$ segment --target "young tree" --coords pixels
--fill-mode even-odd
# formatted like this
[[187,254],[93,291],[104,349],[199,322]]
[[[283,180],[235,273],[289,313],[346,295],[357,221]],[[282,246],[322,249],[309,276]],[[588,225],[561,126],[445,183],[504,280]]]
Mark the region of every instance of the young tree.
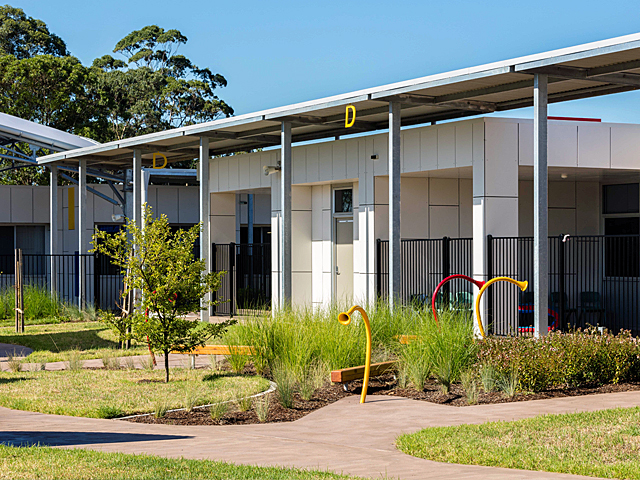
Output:
[[227,321],[220,323],[208,323],[186,320],[186,314],[210,307],[200,304],[206,293],[215,291],[220,287],[221,273],[205,273],[204,261],[194,259],[193,246],[201,227],[200,223],[188,230],[182,230],[172,233],[165,214],[154,220],[151,208],[144,205],[144,229],[132,222],[127,223],[126,228],[115,234],[109,234],[96,230],[93,237],[94,250],[111,258],[113,262],[121,268],[124,275],[126,287],[123,296],[141,290],[142,296],[136,299],[136,308],[130,317],[134,337],[140,341],[149,341],[152,351],[164,354],[165,364],[165,381],[169,382],[169,352],[174,351],[187,352],[197,346],[203,345],[209,338],[221,335],[234,321]]

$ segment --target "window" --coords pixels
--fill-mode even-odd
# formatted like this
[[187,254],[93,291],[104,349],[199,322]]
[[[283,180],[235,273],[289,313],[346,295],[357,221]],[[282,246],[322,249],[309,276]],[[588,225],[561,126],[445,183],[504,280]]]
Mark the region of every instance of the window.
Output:
[[604,214],[625,214],[638,213],[640,207],[639,184],[635,183],[633,184],[605,185],[603,188],[603,196],[604,200],[603,211]]
[[605,276],[610,277],[640,277],[640,236],[640,218],[636,216],[630,217],[615,217],[605,218]]
[[[271,226],[254,226],[253,244],[271,244]],[[248,225],[241,225],[240,230],[240,244],[248,244]]]
[[352,213],[353,209],[352,194],[352,189],[340,189],[338,190],[334,190],[334,213]]

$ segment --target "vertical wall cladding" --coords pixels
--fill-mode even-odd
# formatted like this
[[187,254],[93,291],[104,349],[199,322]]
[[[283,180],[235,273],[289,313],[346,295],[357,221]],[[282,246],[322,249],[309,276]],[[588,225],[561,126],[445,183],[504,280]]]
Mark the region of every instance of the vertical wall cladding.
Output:
[[312,301],[312,187],[302,186],[292,186],[292,239],[296,239],[292,243],[292,301],[298,305],[309,305]]

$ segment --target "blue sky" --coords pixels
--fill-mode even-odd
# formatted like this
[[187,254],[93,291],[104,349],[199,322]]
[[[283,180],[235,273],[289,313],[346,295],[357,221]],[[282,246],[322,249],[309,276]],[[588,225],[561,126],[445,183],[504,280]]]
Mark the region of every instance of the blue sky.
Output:
[[[405,1],[401,0],[337,1],[174,1],[119,0],[101,1],[18,0],[10,4],[24,9],[28,15],[44,20],[54,32],[65,40],[71,52],[87,65],[98,56],[111,52],[116,42],[131,31],[150,24],[179,29],[190,41],[179,51],[200,66],[207,66],[226,77],[229,85],[218,92],[239,114],[456,69],[623,35],[640,31],[640,4],[628,1],[594,1],[588,0],[520,2],[516,1]],[[594,117],[613,122],[640,122],[640,91],[551,105],[550,115]],[[507,112],[506,116],[531,116],[531,109]]]

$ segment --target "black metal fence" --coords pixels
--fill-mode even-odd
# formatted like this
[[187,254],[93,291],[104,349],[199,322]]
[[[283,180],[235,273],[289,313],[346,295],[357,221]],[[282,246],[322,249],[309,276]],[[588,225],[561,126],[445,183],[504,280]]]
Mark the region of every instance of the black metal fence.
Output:
[[271,244],[231,244],[212,244],[212,271],[219,272],[226,272],[222,279],[222,284],[215,297],[220,303],[213,307],[213,314],[234,316],[241,309],[269,308],[271,302]]
[[[554,328],[564,329],[568,327],[603,326],[615,332],[621,329],[630,330],[635,334],[640,334],[640,235],[604,236],[566,236],[550,237],[548,241],[549,263],[549,324]],[[497,238],[488,236],[489,276],[508,276],[530,282],[526,292],[519,293],[513,285],[497,284],[488,294],[493,333],[504,334],[528,332],[533,323],[533,237]]]
[[[441,280],[449,275],[456,274],[472,275],[472,238],[454,238],[445,237],[437,239],[401,239],[401,300],[406,303],[423,304],[430,304],[432,295],[436,287]],[[384,299],[388,297],[389,273],[389,241],[377,240],[377,285],[378,297]],[[440,301],[449,304],[457,303],[467,305],[472,294],[471,285],[464,280],[454,279],[443,287]]]
[[[116,310],[123,287],[122,277],[119,273],[117,268],[110,264],[109,259],[95,254],[59,254],[55,255],[43,254],[23,254],[23,285],[32,286],[47,290],[51,290],[51,270],[53,265],[55,274],[56,291],[59,299],[67,303],[78,304],[81,286],[80,277],[84,273],[86,280],[84,293],[86,302],[104,310]],[[15,279],[15,255],[0,255],[0,289],[13,288]]]
[[[604,236],[562,236],[548,238],[549,268],[549,325],[554,329],[583,328],[589,325],[606,327],[612,331],[631,330],[634,335],[640,334],[640,235]],[[533,332],[533,237],[497,237],[487,236],[487,278],[505,276],[529,282],[527,290],[521,293],[513,284],[498,282],[486,292],[487,319],[492,333],[500,335],[529,334]],[[438,239],[401,240],[401,300],[407,303],[429,304],[437,284],[448,275],[461,274],[472,276],[472,239],[452,239],[446,237]],[[468,282],[455,280],[444,287],[438,301],[443,305],[463,305],[472,309],[473,287]],[[377,288],[379,298],[385,299],[388,294],[388,264],[389,252],[388,241],[377,241]]]

